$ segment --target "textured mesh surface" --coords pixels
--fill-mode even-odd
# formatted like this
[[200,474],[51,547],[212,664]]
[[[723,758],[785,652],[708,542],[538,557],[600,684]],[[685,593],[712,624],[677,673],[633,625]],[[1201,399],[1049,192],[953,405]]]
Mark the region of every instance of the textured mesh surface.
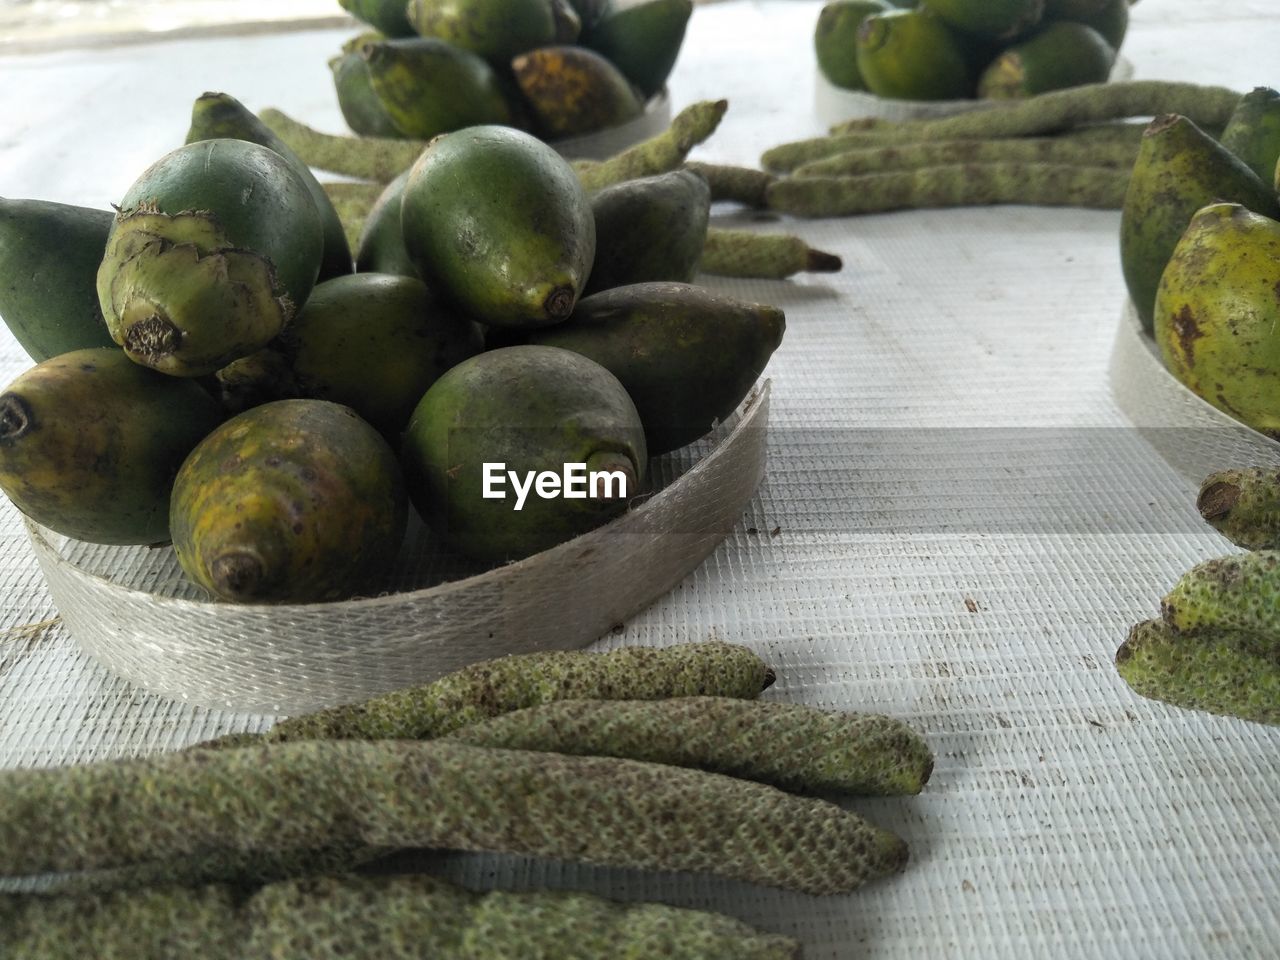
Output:
[[[553,886],[723,910],[768,930],[800,937],[810,959],[1270,957],[1280,941],[1280,732],[1139,700],[1116,675],[1110,660],[1132,622],[1149,617],[1182,571],[1231,547],[1196,518],[1194,481],[1171,467],[1117,405],[1109,380],[1123,300],[1115,213],[1013,208],[890,215],[755,228],[800,230],[812,244],[844,256],[843,273],[788,282],[706,280],[715,289],[784,306],[789,330],[773,363],[767,477],[732,533],[691,575],[601,645],[666,644],[713,635],[746,643],[770,659],[780,677],[769,698],[833,708],[879,710],[912,722],[935,749],[937,769],[920,797],[855,801],[854,809],[909,840],[913,859],[904,874],[846,897],[814,898],[696,876],[595,869],[517,858],[435,855],[427,869],[483,887]],[[93,61],[82,54],[24,58],[4,71],[13,104],[32,104],[0,151],[6,191],[88,204],[117,199],[139,170],[182,136],[191,99],[204,89],[227,89],[256,107],[275,105],[328,129],[342,128],[323,62],[342,37],[329,33],[161,46]],[[268,717],[206,710],[138,692],[79,653],[63,627],[24,629],[56,615],[20,524],[5,502],[0,519],[0,765],[30,766],[167,750],[226,731],[262,728]],[[820,4],[797,2],[699,6],[672,85],[673,106],[728,94],[731,113],[701,158],[751,163],[766,146],[822,131],[811,111],[811,30]],[[1139,76],[1276,87],[1273,0],[1247,0],[1225,18],[1220,4],[1148,0],[1136,7],[1128,50]],[[111,131],[117,115],[100,103],[140,104],[128,140]],[[7,382],[25,363],[5,339],[0,369]],[[46,123],[59,110],[78,121],[62,129]],[[85,142],[114,145],[86,157]]]

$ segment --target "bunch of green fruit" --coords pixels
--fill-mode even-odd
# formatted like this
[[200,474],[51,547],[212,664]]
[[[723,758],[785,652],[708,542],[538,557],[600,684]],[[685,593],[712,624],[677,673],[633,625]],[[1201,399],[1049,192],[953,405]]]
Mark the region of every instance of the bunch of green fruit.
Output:
[[1280,285],[1280,208],[1276,171],[1280,158],[1280,92],[1260,87],[1243,97],[1218,138],[1178,114],[1159,117],[1146,129],[1125,198],[1121,224],[1121,261],[1130,296],[1146,330],[1154,335],[1167,368],[1176,378],[1209,403],[1251,427],[1271,435],[1280,436],[1280,344],[1275,335],[1280,313],[1276,292]]
[[621,124],[640,116],[648,99],[661,90],[675,63],[693,7],[692,0],[647,0],[639,5],[589,0],[398,0],[340,0],[344,8],[379,31],[356,36],[330,64],[342,112],[353,132],[369,136],[422,139],[474,125],[505,124],[522,128],[547,140],[589,133]]
[[[0,201],[0,312],[38,363],[0,394],[0,486],[29,517],[64,535],[113,545],[171,541],[187,576],[220,598],[244,602],[325,601],[380,589],[400,546],[411,501],[440,538],[464,555],[492,562],[522,558],[583,533],[615,517],[642,490],[650,458],[701,437],[740,404],[783,336],[782,311],[720,297],[691,285],[705,235],[711,193],[702,177],[687,170],[621,183],[590,198],[571,165],[542,141],[507,126],[476,126],[434,139],[377,219],[403,270],[358,273],[332,205],[305,165],[235,100],[208,93],[196,102],[188,142],[144,171],[112,214],[29,201]],[[587,477],[581,496],[544,498],[520,483],[580,464]],[[489,464],[511,485],[488,498]]]
[[879,0],[835,0],[822,9],[815,31],[815,49],[820,70],[834,86],[889,98],[910,100],[1013,99],[1080,85],[1107,81],[1127,30],[1130,0],[921,0],[918,4]]

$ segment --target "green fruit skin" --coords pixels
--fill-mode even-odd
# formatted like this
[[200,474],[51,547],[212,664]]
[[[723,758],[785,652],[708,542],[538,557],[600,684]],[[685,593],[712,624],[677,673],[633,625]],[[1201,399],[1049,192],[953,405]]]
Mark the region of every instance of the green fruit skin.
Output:
[[1244,95],[1225,128],[1221,140],[1222,145],[1242,160],[1265,182],[1271,182],[1280,160],[1280,92],[1266,87],[1259,87]]
[[1054,0],[1048,0],[1046,11],[1046,20],[1053,19],[1071,20],[1081,22],[1097,30],[1114,50],[1119,50],[1127,34],[1129,22],[1129,12],[1130,0],[1103,0],[1096,10],[1076,16],[1070,15],[1051,15],[1050,11],[1055,7]]
[[551,0],[552,10],[556,25],[555,43],[560,44],[573,44],[580,40],[582,32],[582,21],[580,16],[573,6],[566,0]]
[[1008,41],[1023,35],[1039,24],[1044,14],[1045,0],[924,0],[922,6],[956,29],[982,38],[999,41]]
[[857,32],[856,55],[858,71],[870,92],[887,98],[917,100],[962,99],[973,97],[976,77],[965,40],[942,21],[927,11],[898,10],[866,17]]
[[[280,288],[296,309],[302,306],[317,278],[323,252],[323,233],[318,212],[305,182],[279,154],[261,145],[238,139],[214,139],[186,145],[170,152],[145,171],[129,189],[119,207],[127,212],[145,203],[155,203],[162,213],[173,215],[187,211],[209,211],[229,243],[238,249],[251,251],[269,261]],[[118,217],[113,233],[121,223]]]
[[537,130],[550,140],[586,134],[621,124],[640,116],[644,109],[643,99],[624,75],[609,61],[593,51],[577,46],[554,46],[529,51],[513,59],[511,67],[516,82],[535,119]]
[[240,602],[312,602],[334,600],[381,588],[398,550],[407,520],[407,501],[394,453],[383,438],[347,407],[326,401],[305,399],[269,402],[230,419],[201,442],[182,464],[172,490],[170,528],[177,557],[187,576],[220,598]]
[[643,422],[650,456],[679,448],[707,433],[715,423],[728,417],[748,393],[782,339],[785,328],[784,312],[774,307],[749,303],[714,294],[704,288],[676,283],[643,283],[609,290],[584,298],[567,324],[530,333],[531,343],[564,348],[588,357],[615,374],[632,398]]
[[341,7],[357,18],[373,27],[387,37],[414,37],[415,32],[408,19],[405,0],[339,0]]
[[1115,662],[1121,676],[1137,694],[1187,709],[1194,709],[1271,725],[1280,724],[1280,662],[1273,647],[1248,634],[1215,630],[1192,634],[1180,634],[1158,620],[1136,624],[1117,652]]
[[305,308],[280,338],[301,396],[332,401],[349,406],[384,435],[397,441],[413,410],[431,384],[452,367],[484,349],[477,325],[436,300],[419,279],[367,273],[338,278],[316,286]]
[[589,294],[614,287],[650,281],[692,282],[701,256],[709,219],[711,192],[705,179],[692,171],[683,170],[624,182],[599,191],[591,199],[596,235],[596,255],[585,293]]
[[436,138],[412,167],[402,200],[401,225],[407,251],[424,280],[478,321],[492,325],[541,326],[566,319],[590,275],[595,249],[595,227],[589,199],[571,166],[550,147],[529,135],[504,126],[477,126]]
[[1274,188],[1263,182],[1242,162],[1186,118],[1171,114],[1154,120],[1144,134],[1126,193],[1121,216],[1120,245],[1122,272],[1134,306],[1146,330],[1152,332],[1155,300],[1162,273],[1195,211],[1218,200],[1239,203],[1262,216],[1280,217]]
[[401,454],[410,496],[432,529],[460,552],[477,559],[495,561],[523,558],[592,530],[626,508],[623,500],[542,499],[532,490],[518,513],[510,484],[505,485],[506,499],[483,499],[483,463],[502,463],[523,477],[526,471],[562,471],[566,463],[590,463],[601,458],[627,465],[636,482],[628,497],[640,490],[648,463],[643,428],[631,398],[614,375],[589,359],[569,351],[539,346],[517,346],[485,352],[451,369],[430,388],[417,407],[405,433]]
[[375,91],[368,62],[360,53],[358,47],[329,61],[340,109],[349,128],[358,135],[371,137],[404,138]]
[[512,116],[493,69],[480,57],[438,39],[415,38],[366,44],[357,55],[367,60],[373,91],[402,137],[427,140],[441,133],[479,124],[507,124]]
[[186,143],[223,138],[246,140],[268,148],[280,155],[303,180],[314,202],[322,224],[324,252],[319,274],[321,280],[352,273],[353,258],[341,221],[329,198],[308,166],[260,120],[237,100],[227,94],[208,92],[197,99],[193,106],[191,125],[185,138]]
[[577,14],[581,23],[582,34],[589,33],[593,26],[604,14],[609,5],[609,0],[568,0],[569,4]]
[[38,200],[15,200],[0,198],[0,315],[15,338],[32,359],[38,363],[68,351],[95,346],[115,346],[101,313],[96,287],[96,276],[114,216],[109,212]]
[[1280,337],[1275,336],[1280,322],[1280,223],[1234,204],[1213,204],[1196,212],[1163,273],[1155,301],[1154,334],[1167,368],[1183,384],[1213,405],[1257,430],[1280,438]]
[[865,17],[886,11],[891,8],[881,0],[836,0],[822,8],[815,29],[814,44],[818,67],[825,78],[837,87],[853,90],[867,90],[866,85],[858,70],[856,55],[856,38],[858,29]]
[[1115,52],[1097,31],[1081,23],[1063,21],[1050,24],[1029,39],[1008,48],[991,63],[979,78],[978,97],[1000,99],[1019,98],[1085,84],[1106,82],[1115,60]]
[[556,18],[549,0],[410,0],[407,9],[409,21],[420,36],[437,38],[477,54],[495,64],[504,65],[513,57],[528,50],[556,43],[557,32]]
[[621,8],[611,3],[582,42],[609,60],[648,98],[661,90],[675,65],[693,9],[693,0],[650,0],[642,4]]
[[357,248],[356,263],[358,272],[389,274],[418,278],[418,272],[406,251],[400,219],[403,194],[410,172],[405,171],[388,184],[375,203],[365,221]]
[[19,376],[0,397],[0,487],[23,513],[60,534],[89,542],[120,545],[160,543],[169,539],[168,514],[170,489],[181,462],[196,444],[222,421],[222,407],[195,382],[166,376],[134,363],[116,346],[75,350],[48,359]]

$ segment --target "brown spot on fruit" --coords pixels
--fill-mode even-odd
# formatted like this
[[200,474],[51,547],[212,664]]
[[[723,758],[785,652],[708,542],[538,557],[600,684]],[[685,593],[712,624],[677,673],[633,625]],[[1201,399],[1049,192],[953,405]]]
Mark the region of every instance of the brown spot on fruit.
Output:
[[1197,508],[1203,518],[1207,521],[1224,518],[1237,503],[1241,492],[1239,487],[1235,484],[1223,481],[1219,481],[1212,484],[1202,491],[1197,500]]
[[35,421],[29,406],[23,398],[15,394],[5,394],[0,400],[0,441],[7,442],[19,439],[31,430]]
[[1189,305],[1184,304],[1173,320],[1173,330],[1179,341],[1186,363],[1190,366],[1194,361],[1195,341],[1201,338],[1205,335],[1199,326],[1198,321]]
[[144,320],[130,326],[125,335],[124,346],[129,353],[137,356],[150,364],[172,355],[178,348],[182,338],[181,331],[167,319],[157,314],[153,314]]

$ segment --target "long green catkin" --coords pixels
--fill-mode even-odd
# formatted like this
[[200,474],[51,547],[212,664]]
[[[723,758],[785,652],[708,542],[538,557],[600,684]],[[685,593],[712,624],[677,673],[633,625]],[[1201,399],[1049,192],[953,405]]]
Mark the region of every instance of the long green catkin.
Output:
[[1246,469],[1222,471],[1211,475],[1203,482],[1197,500],[1197,507],[1203,518],[1220,533],[1237,545],[1249,550],[1280,549],[1280,467],[1255,467]]
[[726,276],[775,279],[783,279],[801,272],[838,272],[844,264],[839,256],[810,247],[801,237],[788,234],[767,234],[744,230],[712,228],[707,231],[699,268],[704,273]]
[[1062,144],[1086,144],[1092,147],[1107,148],[1131,147],[1136,152],[1146,125],[1127,123],[1105,123],[1075,128],[1048,136],[1020,138],[992,138],[916,139],[878,131],[874,128],[780,144],[765,151],[760,161],[766,169],[779,173],[791,172],[807,164],[855,151],[903,149],[925,144],[1012,143],[1030,139],[1049,139]]
[[596,191],[620,182],[669,172],[679,168],[693,148],[707,139],[714,133],[728,108],[728,100],[697,102],[685,108],[676,115],[667,129],[654,137],[635,145],[604,161],[575,164],[579,179],[588,191]]
[[937,119],[900,121],[892,126],[876,125],[870,129],[876,133],[899,137],[904,142],[935,140],[1035,136],[1081,125],[1138,117],[1153,117],[1174,112],[1189,118],[1200,127],[1221,129],[1226,125],[1242,96],[1240,92],[1221,87],[1156,80],[1136,80],[1083,85],[1030,97],[1004,105]]
[[798,797],[767,786],[711,773],[629,760],[492,749],[441,741],[307,742],[214,751],[189,751],[153,758],[50,769],[9,771],[0,776],[0,875],[24,876],[52,872],[105,869],[234,851],[288,851],[316,847],[414,847],[523,854],[611,866],[702,872],[812,894],[843,893],[902,868],[908,855],[903,840],[826,801]]
[[326,134],[316,130],[276,109],[267,108],[257,116],[309,166],[333,173],[386,183],[411,167],[426,146],[425,141]]
[[328,876],[272,884],[248,894],[226,886],[156,889],[82,897],[28,895],[0,896],[0,955],[18,960],[83,960],[91,945],[93,960],[266,960],[515,960],[606,960],[659,957],[675,960],[798,960],[800,946],[790,938],[760,933],[733,917],[651,903],[621,903],[582,893],[542,892],[473,892],[427,876],[372,877]]
[[902,721],[881,715],[831,712],[794,704],[706,697],[650,701],[565,701],[528,708],[460,729],[449,735],[451,740],[482,746],[582,755],[618,757],[706,770],[764,783],[795,792],[886,796],[918,794],[932,772],[932,754],[923,739]]
[[604,653],[554,651],[510,656],[477,663],[428,684],[393,692],[358,703],[289,718],[262,734],[232,734],[200,746],[237,746],[251,743],[325,739],[432,739],[471,723],[544,702],[567,699],[659,699],[678,696],[711,695],[752,699],[773,682],[774,674],[756,654],[744,647],[715,640],[661,648],[627,647]]
[[1275,656],[1280,657],[1280,550],[1261,550],[1212,559],[1197,565],[1183,575],[1162,601],[1161,608],[1162,618],[1170,627],[1182,633],[1209,629],[1245,632],[1266,640]]
[[758,209],[764,205],[765,190],[775,177],[764,171],[746,167],[690,161],[684,164],[685,168],[700,174],[709,184],[712,202],[723,201],[735,202]]
[[1130,173],[1128,169],[1051,164],[958,164],[910,171],[845,177],[792,177],[780,179],[770,186],[767,199],[770,210],[808,217],[828,217],[884,212],[897,210],[1004,204],[1084,207],[1116,210],[1122,206]]
[[1106,144],[1055,138],[1027,138],[1003,140],[978,140],[929,142],[851,151],[803,164],[792,171],[793,176],[839,176],[908,170],[959,163],[1039,163],[1074,164],[1083,166],[1132,168],[1138,153],[1138,142]]
[[1120,675],[1137,694],[1187,709],[1195,709],[1271,725],[1280,725],[1280,656],[1274,642],[1268,643],[1257,635],[1226,629],[1210,628],[1190,633],[1180,633],[1160,619],[1136,624],[1117,652],[1115,662]]
[[[267,108],[258,115],[269,128],[310,166],[331,172],[386,184],[413,165],[427,145],[426,141],[324,134],[275,109]],[[585,188],[592,191],[627,180],[668,172],[679,168],[693,147],[705,141],[717,128],[728,107],[727,100],[695,102],[676,115],[666,130],[603,161],[580,161],[573,166]]]

